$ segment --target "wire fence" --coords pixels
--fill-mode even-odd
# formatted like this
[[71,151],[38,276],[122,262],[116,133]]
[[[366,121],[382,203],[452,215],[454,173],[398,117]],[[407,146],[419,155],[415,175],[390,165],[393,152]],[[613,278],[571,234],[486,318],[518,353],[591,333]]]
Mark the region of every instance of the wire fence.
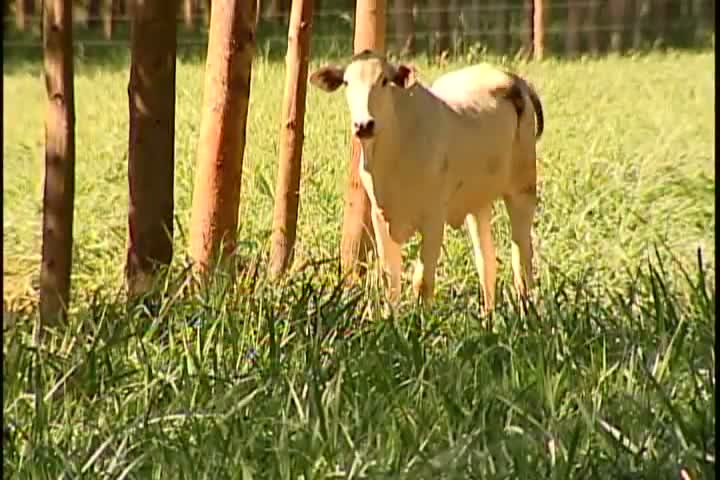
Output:
[[[542,31],[545,53],[559,55],[667,47],[697,47],[711,44],[714,40],[715,0],[545,0],[543,8],[544,21]],[[532,3],[524,0],[452,0],[427,4],[409,0],[388,2],[386,13],[386,44],[388,50],[409,53],[453,51],[468,47],[479,47],[502,54],[530,48],[532,35],[537,35],[532,26]],[[98,15],[90,15],[84,5],[75,5],[74,43],[79,47],[122,48],[129,45],[131,12],[127,7],[121,12],[115,8],[116,0],[112,0],[113,9],[106,8]],[[329,5],[314,12],[313,43],[352,45],[354,8],[339,8]],[[3,51],[41,48],[41,17],[39,11],[9,14],[7,7],[3,21]],[[287,42],[288,3],[276,0],[267,2],[258,18],[257,36],[259,47],[267,49],[282,49]],[[205,2],[184,0],[179,11],[178,46],[201,47],[207,45],[208,12]]]

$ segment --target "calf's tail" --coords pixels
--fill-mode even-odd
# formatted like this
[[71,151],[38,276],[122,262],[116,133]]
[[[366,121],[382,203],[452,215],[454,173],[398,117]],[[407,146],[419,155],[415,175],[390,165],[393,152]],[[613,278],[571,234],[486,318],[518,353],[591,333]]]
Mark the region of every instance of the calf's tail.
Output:
[[542,104],[533,86],[527,81],[516,74],[507,72],[512,80],[512,85],[507,95],[515,106],[519,118],[525,110],[525,102],[523,92],[527,93],[536,115],[536,139],[540,138],[544,130],[544,117]]

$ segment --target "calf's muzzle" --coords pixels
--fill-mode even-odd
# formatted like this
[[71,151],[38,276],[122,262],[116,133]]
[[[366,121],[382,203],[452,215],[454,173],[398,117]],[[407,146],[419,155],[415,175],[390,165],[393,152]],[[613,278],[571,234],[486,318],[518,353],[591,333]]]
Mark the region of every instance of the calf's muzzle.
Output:
[[363,139],[367,139],[373,137],[374,133],[374,128],[375,124],[374,120],[370,119],[369,120],[358,122],[353,122],[353,129],[354,133],[358,138]]

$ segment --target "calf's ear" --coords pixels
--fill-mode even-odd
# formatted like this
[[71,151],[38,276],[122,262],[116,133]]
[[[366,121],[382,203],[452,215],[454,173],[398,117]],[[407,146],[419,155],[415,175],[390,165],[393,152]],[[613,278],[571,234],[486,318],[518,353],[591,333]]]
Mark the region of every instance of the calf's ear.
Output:
[[401,64],[396,68],[392,79],[393,83],[401,87],[406,88],[410,87],[415,83],[416,79],[416,70],[414,66],[410,65]]
[[311,84],[327,92],[332,92],[339,88],[343,83],[344,69],[333,65],[329,65],[318,68],[310,75],[309,80]]

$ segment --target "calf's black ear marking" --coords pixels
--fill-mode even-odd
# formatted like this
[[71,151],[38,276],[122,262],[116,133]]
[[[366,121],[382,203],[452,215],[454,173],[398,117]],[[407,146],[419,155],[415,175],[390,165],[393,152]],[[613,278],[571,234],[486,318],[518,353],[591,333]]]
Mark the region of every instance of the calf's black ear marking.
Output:
[[416,82],[415,73],[415,67],[402,64],[397,67],[394,74],[392,79],[393,83],[403,88],[409,87]]
[[319,68],[310,75],[309,80],[311,84],[327,92],[332,92],[338,89],[343,84],[344,68],[339,67],[332,65],[328,65]]

